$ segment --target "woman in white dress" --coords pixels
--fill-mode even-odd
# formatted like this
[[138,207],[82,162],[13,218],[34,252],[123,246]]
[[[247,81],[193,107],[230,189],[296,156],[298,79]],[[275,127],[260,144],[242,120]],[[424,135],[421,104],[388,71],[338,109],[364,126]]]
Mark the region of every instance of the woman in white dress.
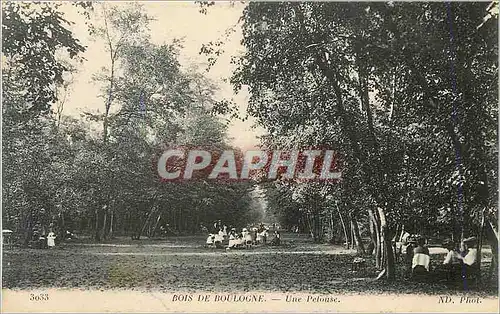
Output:
[[231,232],[229,236],[229,240],[228,249],[230,248],[234,248],[237,244],[237,240],[235,234]]
[[55,247],[55,238],[56,238],[55,234],[51,231],[51,233],[50,231],[47,237],[47,244],[49,248]]

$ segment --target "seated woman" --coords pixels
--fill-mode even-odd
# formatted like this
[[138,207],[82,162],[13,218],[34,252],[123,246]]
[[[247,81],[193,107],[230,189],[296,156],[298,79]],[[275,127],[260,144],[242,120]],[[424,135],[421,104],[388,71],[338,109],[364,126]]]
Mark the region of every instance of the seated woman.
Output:
[[254,241],[254,239],[252,235],[252,233],[248,232],[247,232],[243,239],[244,239],[244,244],[245,242],[246,247],[248,247],[252,245]]
[[476,274],[478,270],[478,254],[476,246],[477,244],[477,239],[474,237],[469,237],[471,238],[464,239],[463,242],[465,249],[466,254],[464,258],[463,259],[463,264],[465,265],[465,269],[467,276]]
[[266,244],[268,235],[268,231],[269,230],[265,229],[263,231],[257,234],[257,242],[260,243]]
[[216,234],[214,240],[214,246],[217,248],[221,248],[222,246],[222,242],[224,241],[224,237],[221,229],[219,232],[219,233]]
[[274,232],[274,237],[271,242],[271,245],[274,246],[279,246],[281,242],[280,234],[277,230],[275,231]]
[[229,244],[227,248],[228,249],[239,249],[244,247],[244,240],[241,234],[232,234],[230,235]]
[[245,244],[245,241],[242,235],[243,234],[237,234],[236,237],[236,247],[239,248],[244,248]]
[[237,239],[235,233],[233,233],[231,232],[229,236],[229,241],[228,248],[232,248],[236,247],[237,243]]
[[416,244],[418,245],[414,248],[413,252],[414,256],[416,254],[422,254],[429,255],[429,249],[425,245],[426,239],[423,237],[419,237],[416,240]]
[[413,251],[412,266],[412,277],[416,279],[425,279],[429,272],[430,258],[428,249],[425,245],[425,238],[421,237],[417,239],[417,247],[415,247]]

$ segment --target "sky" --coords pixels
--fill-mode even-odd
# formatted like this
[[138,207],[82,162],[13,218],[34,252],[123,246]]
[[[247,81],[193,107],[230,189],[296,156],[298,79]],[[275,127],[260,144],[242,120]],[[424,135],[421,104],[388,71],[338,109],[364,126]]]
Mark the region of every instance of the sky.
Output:
[[[207,64],[207,56],[198,54],[202,45],[212,41],[223,39],[225,31],[229,28],[236,25],[245,5],[241,3],[217,2],[214,6],[209,7],[206,15],[199,12],[199,5],[191,1],[160,1],[158,2],[141,2],[147,13],[157,19],[150,24],[152,42],[157,44],[170,43],[174,38],[183,39],[183,47],[180,54],[179,61],[184,69],[195,66],[218,85],[220,91],[215,95],[219,99],[224,98],[233,99],[239,107],[241,114],[245,114],[248,101],[248,93],[245,89],[235,95],[233,91],[231,85],[222,79],[230,77],[233,68],[230,62],[231,56],[241,54],[245,48],[239,43],[242,36],[240,26],[236,27],[236,31],[229,38],[224,48],[225,52],[219,59],[215,66],[208,72],[204,71]],[[78,67],[79,71],[73,77],[74,82],[65,104],[63,114],[68,115],[79,116],[82,111],[97,110],[103,111],[104,107],[103,99],[97,97],[100,93],[100,86],[92,81],[92,75],[98,72],[104,66],[109,66],[109,58],[105,50],[104,42],[91,38],[83,16],[71,4],[66,4],[61,7],[67,20],[76,23],[69,27],[75,35],[87,49],[82,55],[86,60],[83,64]],[[264,133],[261,128],[252,128],[255,120],[249,119],[246,121],[232,120],[229,126],[228,133],[232,144],[245,150],[250,149],[258,144],[257,136]],[[112,5],[125,6],[128,2],[119,2]]]

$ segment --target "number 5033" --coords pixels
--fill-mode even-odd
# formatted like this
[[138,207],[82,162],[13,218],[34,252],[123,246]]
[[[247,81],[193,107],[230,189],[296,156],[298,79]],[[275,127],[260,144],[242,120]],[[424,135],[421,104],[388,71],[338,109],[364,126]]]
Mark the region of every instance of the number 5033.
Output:
[[30,301],[48,301],[49,299],[49,295],[47,294],[30,294]]

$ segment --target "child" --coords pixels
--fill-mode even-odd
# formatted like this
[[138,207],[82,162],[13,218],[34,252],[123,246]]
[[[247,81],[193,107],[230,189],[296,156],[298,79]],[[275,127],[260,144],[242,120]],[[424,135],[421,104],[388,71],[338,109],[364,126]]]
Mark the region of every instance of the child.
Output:
[[219,233],[216,234],[214,240],[214,244],[216,248],[220,248],[222,247],[222,243],[224,240],[224,238],[222,230],[220,230]]
[[463,257],[456,251],[455,250],[455,245],[453,241],[446,241],[443,246],[448,250],[448,254],[446,256],[444,262],[443,260],[443,265],[460,265],[460,264],[463,259]]
[[264,239],[263,233],[258,233],[257,232],[256,243],[260,244],[258,243],[263,243],[263,239]]
[[213,234],[209,234],[206,241],[206,246],[209,247],[210,247],[214,245],[214,238],[215,238]]
[[263,232],[262,234],[263,238],[263,243],[265,244],[267,243],[267,239],[269,235],[268,228],[266,227]]
[[258,230],[255,226],[253,229],[252,227],[253,238],[252,236],[253,240],[253,243],[256,244],[258,243]]
[[448,281],[455,278],[459,278],[461,273],[461,263],[463,258],[455,249],[455,243],[452,241],[446,241],[443,245],[447,250],[448,248],[448,253],[443,261],[443,265],[446,272],[446,278]]
[[253,244],[254,240],[254,239],[251,233],[249,232],[247,232],[244,238],[245,244],[247,248],[251,246]]

